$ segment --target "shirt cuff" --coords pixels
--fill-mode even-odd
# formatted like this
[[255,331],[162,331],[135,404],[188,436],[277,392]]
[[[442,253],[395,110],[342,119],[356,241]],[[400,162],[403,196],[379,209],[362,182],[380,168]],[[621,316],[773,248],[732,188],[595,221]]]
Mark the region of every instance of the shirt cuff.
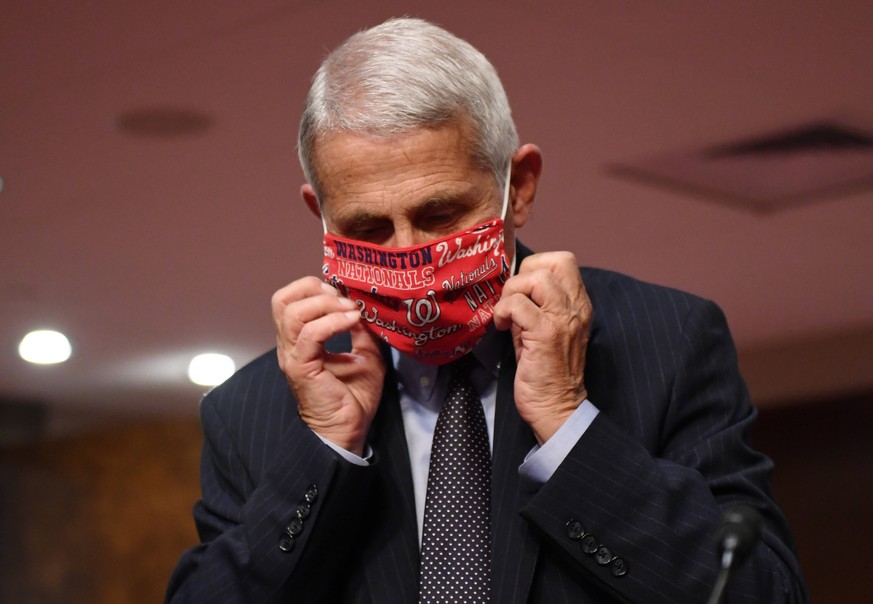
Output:
[[364,453],[364,457],[361,457],[345,449],[316,433],[314,434],[324,443],[336,452],[347,461],[359,466],[369,466],[373,453],[371,447],[367,444]]
[[550,479],[553,474],[588,428],[600,411],[589,400],[585,399],[552,437],[541,446],[537,445],[532,448],[519,468],[520,477],[536,486],[540,486]]

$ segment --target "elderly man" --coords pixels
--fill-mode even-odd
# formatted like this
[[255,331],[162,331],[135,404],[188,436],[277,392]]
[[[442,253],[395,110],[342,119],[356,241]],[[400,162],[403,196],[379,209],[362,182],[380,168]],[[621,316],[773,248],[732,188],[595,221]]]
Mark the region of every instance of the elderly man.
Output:
[[492,66],[477,50],[438,27],[416,19],[395,19],[353,36],[325,60],[314,79],[301,122],[299,148],[306,179],[301,197],[324,227],[324,275],[300,278],[277,292],[272,301],[279,351],[256,360],[203,400],[202,496],[194,515],[202,542],[183,556],[169,584],[168,602],[634,602],[646,604],[705,601],[719,570],[714,537],[724,508],[740,501],[760,510],[765,522],[762,537],[729,585],[730,602],[803,602],[807,599],[786,523],[769,492],[770,461],[750,447],[747,433],[756,415],[736,366],[735,352],[722,314],[713,303],[606,271],[582,268],[568,252],[533,253],[517,242],[515,233],[529,218],[543,162],[537,146],[519,144],[504,90]]

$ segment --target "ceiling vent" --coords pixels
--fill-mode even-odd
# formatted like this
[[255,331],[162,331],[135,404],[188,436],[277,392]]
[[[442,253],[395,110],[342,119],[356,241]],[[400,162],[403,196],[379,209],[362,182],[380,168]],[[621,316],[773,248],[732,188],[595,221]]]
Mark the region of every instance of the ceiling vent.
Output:
[[650,182],[668,186],[760,213],[768,213],[844,194],[865,187],[873,187],[873,135],[859,128],[834,121],[818,121],[784,131],[711,146],[700,150],[673,152],[616,167],[616,173],[645,179]]

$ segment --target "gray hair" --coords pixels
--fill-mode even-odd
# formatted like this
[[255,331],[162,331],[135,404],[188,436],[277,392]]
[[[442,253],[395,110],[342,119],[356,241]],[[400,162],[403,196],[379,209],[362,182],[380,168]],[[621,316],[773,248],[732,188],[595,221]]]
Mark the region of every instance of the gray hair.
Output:
[[314,77],[300,123],[298,153],[304,173],[319,199],[321,189],[315,163],[315,147],[319,138],[334,132],[351,132],[388,138],[422,127],[431,128],[450,123],[466,123],[472,130],[472,158],[479,165],[492,171],[499,188],[505,184],[507,163],[518,146],[518,137],[506,94],[494,68],[481,52],[445,30],[423,20],[411,18],[396,18],[355,34],[326,57]]

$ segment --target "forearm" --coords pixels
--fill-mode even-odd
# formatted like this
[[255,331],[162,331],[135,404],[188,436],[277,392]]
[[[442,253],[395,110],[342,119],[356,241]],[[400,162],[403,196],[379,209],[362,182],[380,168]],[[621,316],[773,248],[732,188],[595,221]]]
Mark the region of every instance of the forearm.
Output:
[[[559,469],[522,511],[523,516],[575,563],[578,572],[630,603],[704,602],[715,581],[717,569],[714,535],[721,517],[721,507],[738,498],[764,510],[770,522],[761,544],[731,582],[731,602],[805,602],[793,555],[782,534],[781,515],[765,492],[758,490],[748,476],[724,477],[718,499],[700,473],[672,462],[656,459],[601,414]],[[627,574],[615,576],[612,562],[602,563],[604,557],[621,558]],[[567,524],[572,519],[579,520],[584,533],[568,533]],[[591,544],[608,550],[592,551]]]
[[[335,547],[337,534],[353,531],[356,524],[355,511],[349,503],[365,496],[369,481],[367,469],[352,467],[326,446],[296,416],[271,453],[274,458],[267,471],[254,480],[225,431],[218,413],[206,405],[203,412],[206,441],[202,469],[203,497],[194,510],[201,543],[182,558],[170,583],[167,595],[167,602],[295,602],[316,596],[309,587],[313,573],[306,573],[308,568],[317,568],[321,577],[342,560]],[[291,536],[287,529],[293,520]]]
[[[749,446],[749,429],[756,416],[736,364],[735,351],[723,315],[715,305],[690,299],[681,320],[680,337],[672,337],[667,344],[641,339],[639,347],[626,346],[631,339],[620,340],[625,344],[621,365],[602,366],[601,373],[612,376],[607,385],[598,385],[591,397],[601,412],[549,480],[539,489],[522,514],[572,560],[580,571],[626,601],[643,603],[704,601],[716,579],[717,565],[714,538],[724,508],[739,500],[761,510],[766,522],[762,542],[730,583],[731,602],[805,602],[806,596],[787,524],[769,492],[770,461]],[[574,518],[589,537],[575,540],[568,537],[566,523]],[[625,573],[615,576],[610,558],[618,557],[626,563]],[[606,546],[599,565],[597,552],[585,553],[592,546]],[[637,329],[634,333],[642,339],[647,335]]]

